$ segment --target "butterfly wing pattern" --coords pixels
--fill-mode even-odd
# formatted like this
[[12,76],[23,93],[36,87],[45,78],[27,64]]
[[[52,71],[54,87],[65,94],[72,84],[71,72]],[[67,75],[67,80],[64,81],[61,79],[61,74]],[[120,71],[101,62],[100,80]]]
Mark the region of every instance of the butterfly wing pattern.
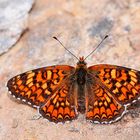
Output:
[[59,87],[53,94],[49,99],[48,101],[44,102],[44,103],[39,109],[40,114],[45,118],[49,119],[50,121],[57,122],[63,122],[69,120],[75,119],[77,116],[76,106],[74,100],[75,95],[74,88],[74,84],[69,78],[65,80],[67,81],[63,81],[61,85]]
[[133,103],[140,99],[140,72],[133,70],[132,69],[118,66],[109,65],[101,64],[103,65],[98,65],[92,66],[88,68],[90,74],[89,75],[91,80],[87,83],[88,95],[87,97],[89,101],[87,107],[86,118],[96,123],[110,123],[115,122],[122,118],[122,117],[127,111],[127,107],[131,105]]
[[127,107],[133,103],[140,99],[140,72],[138,71],[123,67],[103,64],[87,67],[83,57],[81,57],[78,62],[76,68],[72,67],[73,66],[61,65],[53,66],[41,68],[23,73],[12,78],[8,81],[7,86],[9,91],[12,96],[38,109],[40,114],[51,121],[56,122],[63,122],[67,120],[73,120],[78,116],[78,112],[85,113],[86,119],[91,121],[95,123],[102,123],[106,124],[115,122],[122,118],[127,111]]
[[[51,121],[53,121],[57,122],[57,120],[63,121],[64,120],[68,120],[72,119],[76,117],[75,109],[71,106],[74,106],[74,102],[71,103],[68,99],[68,94],[71,89],[72,84],[69,83],[69,76],[71,72],[72,74],[75,68],[70,66],[66,66],[60,65],[62,66],[53,66],[41,68],[23,73],[12,78],[8,81],[7,86],[9,91],[12,96],[36,108],[39,108],[39,111],[41,115],[47,118]],[[73,98],[73,94],[71,94],[71,98]]]

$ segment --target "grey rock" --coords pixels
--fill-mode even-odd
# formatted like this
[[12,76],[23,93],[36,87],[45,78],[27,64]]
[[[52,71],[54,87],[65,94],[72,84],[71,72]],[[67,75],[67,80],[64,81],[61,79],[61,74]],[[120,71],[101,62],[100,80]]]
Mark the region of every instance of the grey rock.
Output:
[[14,45],[19,38],[22,33],[27,27],[27,21],[28,13],[32,7],[34,0],[11,0],[0,0],[0,55],[7,51],[10,47]]

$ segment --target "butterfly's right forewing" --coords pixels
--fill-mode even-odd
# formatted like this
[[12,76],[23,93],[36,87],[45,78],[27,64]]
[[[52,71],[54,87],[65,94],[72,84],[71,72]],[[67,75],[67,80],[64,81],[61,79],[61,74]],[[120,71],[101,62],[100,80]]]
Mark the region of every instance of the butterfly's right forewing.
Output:
[[112,95],[120,104],[124,105],[131,104],[132,102],[137,100],[140,99],[140,72],[129,68],[119,66],[109,65],[101,64],[103,65],[98,65],[92,66],[88,68],[91,73],[93,73],[94,76],[92,77],[95,77],[97,82],[100,81],[100,84],[102,84],[102,87],[107,88],[105,89],[109,90]]

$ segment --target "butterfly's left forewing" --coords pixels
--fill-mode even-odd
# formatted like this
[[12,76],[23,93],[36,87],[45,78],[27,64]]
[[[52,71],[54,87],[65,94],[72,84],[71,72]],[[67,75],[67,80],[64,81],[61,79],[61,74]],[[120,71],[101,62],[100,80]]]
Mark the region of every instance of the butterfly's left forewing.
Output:
[[75,68],[70,66],[60,65],[62,66],[53,66],[41,68],[23,73],[12,78],[8,81],[7,86],[9,91],[12,95],[12,96],[25,102],[33,106],[33,107],[37,107],[44,103],[47,100],[52,96],[61,84],[63,80],[64,80],[73,72]]

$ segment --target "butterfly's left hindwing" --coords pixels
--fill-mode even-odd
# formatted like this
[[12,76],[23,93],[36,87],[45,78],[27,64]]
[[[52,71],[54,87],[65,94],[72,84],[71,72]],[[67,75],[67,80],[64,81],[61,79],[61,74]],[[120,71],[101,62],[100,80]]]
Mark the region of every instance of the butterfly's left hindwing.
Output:
[[42,105],[39,110],[40,114],[45,118],[46,118],[51,121],[56,122],[63,122],[67,120],[71,120],[76,118],[77,116],[75,104],[75,86],[74,82],[73,82],[69,79],[67,79],[67,80],[62,83],[64,84],[61,84],[58,90],[54,92],[54,93],[49,100]]
[[33,106],[34,107],[40,106],[42,104],[52,96],[64,79],[66,79],[68,75],[73,72],[75,68],[74,67],[62,65],[63,66],[53,66],[41,68],[23,73],[23,74],[18,75],[10,79],[7,84],[8,89],[12,96],[25,102]]

